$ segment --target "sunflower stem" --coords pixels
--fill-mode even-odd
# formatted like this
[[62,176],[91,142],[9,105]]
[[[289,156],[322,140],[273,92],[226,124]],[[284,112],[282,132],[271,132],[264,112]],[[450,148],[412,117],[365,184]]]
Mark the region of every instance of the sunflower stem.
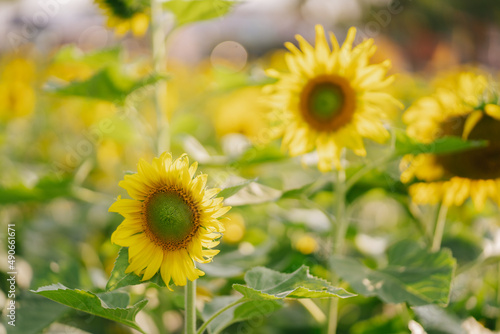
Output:
[[204,322],[202,326],[198,329],[197,334],[202,334],[206,329],[211,322],[224,312],[229,309],[237,305],[246,301],[248,301],[243,298],[242,298],[233,302],[222,308],[215,313],[208,319]]
[[[499,309],[500,307],[500,263],[498,264],[497,265],[497,309]],[[496,330],[499,331],[500,331],[500,316],[498,317],[497,318],[496,325]]]
[[188,278],[187,283],[185,290],[185,334],[196,334],[196,305],[195,307],[196,299],[196,280],[192,281],[191,282]]
[[441,203],[438,213],[436,221],[434,234],[432,242],[431,251],[433,252],[437,252],[441,248],[441,244],[444,232],[444,230],[446,219],[448,208],[448,207],[442,204]]
[[[157,0],[151,0],[152,36],[153,65],[156,73],[161,74],[166,73],[166,69],[167,57],[165,44],[166,36],[165,32],[162,26],[162,21],[163,11],[161,2]],[[169,126],[167,116],[166,118],[165,98],[162,99],[162,96],[166,96],[167,88],[166,82],[163,80],[156,83],[155,88],[154,100],[155,104],[155,110],[157,122],[157,140],[156,147],[158,154],[162,153],[169,150],[170,146]]]
[[[336,197],[335,204],[336,224],[332,226],[331,236],[333,241],[332,250],[332,256],[339,255],[342,253],[349,221],[346,218],[346,179],[345,170],[337,170],[337,175],[335,183],[335,191]],[[328,323],[328,334],[333,334],[337,332],[338,318],[339,298],[331,298],[330,305]],[[330,262],[330,272],[332,279],[332,284],[336,285],[340,283],[340,279],[336,274]]]

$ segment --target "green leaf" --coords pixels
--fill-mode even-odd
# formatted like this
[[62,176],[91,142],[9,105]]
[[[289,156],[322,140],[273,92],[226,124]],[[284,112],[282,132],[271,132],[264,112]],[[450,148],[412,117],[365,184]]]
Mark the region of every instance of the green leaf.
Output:
[[121,300],[120,307],[114,307],[118,301],[117,297],[104,297],[103,293],[100,298],[94,293],[87,291],[75,289],[70,289],[61,284],[53,284],[53,285],[42,287],[37,290],[32,292],[45,297],[62,304],[78,310],[124,324],[143,333],[142,329],[136,324],[135,319],[138,312],[147,304],[147,300],[143,300],[130,307],[124,307],[122,297],[118,300]]
[[385,314],[381,315],[372,317],[366,320],[362,321],[357,321],[352,327],[350,331],[351,334],[377,334],[381,333],[400,334],[408,334],[408,321],[400,316],[391,317]]
[[281,196],[281,199],[295,198],[299,199],[306,195],[313,186],[317,184],[315,180],[314,182],[308,183],[298,188],[290,189],[283,192]]
[[48,90],[62,96],[72,96],[81,97],[104,100],[118,104],[123,104],[127,96],[136,90],[166,79],[166,77],[156,74],[137,80],[122,73],[117,66],[110,66],[103,69],[87,80],[83,81],[76,81],[62,87],[49,87]]
[[[367,173],[355,183],[351,186],[346,195],[347,202],[351,203],[365,194],[375,189],[384,189],[387,195],[392,196],[400,195],[407,196],[407,187],[399,180],[385,171],[374,169]],[[355,168],[354,170],[359,170],[359,168]],[[346,171],[350,172],[351,170]]]
[[[6,324],[6,328],[9,328],[9,334],[39,334],[52,323],[56,321],[71,309],[65,306],[40,296],[29,293],[23,293],[16,301],[16,326],[14,327]],[[7,316],[6,321],[11,321]]]
[[407,302],[415,307],[434,303],[445,306],[449,303],[450,287],[456,263],[449,250],[445,249],[435,253],[428,252],[414,241],[406,240],[396,244],[388,250],[388,266],[376,270],[368,268],[358,261],[353,259],[336,257],[331,260],[336,273],[350,284],[354,290],[365,296],[377,296],[386,303],[398,303]]
[[63,47],[56,53],[52,59],[53,63],[64,63],[73,62],[82,63],[88,65],[92,68],[96,69],[115,64],[120,61],[121,49],[117,47],[108,48],[108,49],[99,50],[87,53],[84,53],[78,48],[74,45],[68,45]]
[[130,273],[124,273],[129,264],[128,259],[128,248],[124,247],[120,249],[120,250],[113,269],[110,276],[106,286],[106,291],[111,291],[122,287],[150,282],[151,282],[161,287],[165,287],[166,286],[161,277],[160,273],[156,273],[151,279],[146,281],[142,281],[142,278],[132,272]]
[[226,199],[234,195],[249,184],[256,181],[258,179],[252,179],[250,180],[246,180],[236,185],[225,188],[221,190],[217,196],[218,197],[222,197]]
[[263,267],[256,267],[247,272],[245,276],[245,281],[248,285],[233,284],[233,288],[244,295],[244,298],[251,300],[274,300],[288,298],[300,299],[301,298],[325,298],[338,297],[345,298],[355,296],[341,288],[337,288],[332,286],[325,280],[310,275],[308,267],[303,265],[292,274],[282,273]]
[[[219,315],[207,326],[210,333],[219,333],[232,324],[272,313],[283,307],[283,302],[279,300],[252,300],[235,305],[226,310]],[[214,298],[211,302],[205,305],[202,314],[202,318],[206,321],[219,310],[240,299],[238,296],[224,296]]]
[[213,19],[224,15],[229,12],[234,4],[234,1],[220,0],[171,0],[163,4],[164,8],[168,10],[174,14],[176,18],[176,26],[179,27],[190,23]]
[[396,131],[395,154],[399,156],[403,156],[409,154],[416,155],[424,153],[442,154],[456,152],[481,147],[487,146],[488,142],[484,140],[464,140],[458,137],[449,136],[440,138],[431,143],[427,144],[422,143],[410,137],[403,131]]
[[29,188],[21,184],[15,186],[7,187],[0,186],[0,203],[4,204],[24,202],[30,202],[45,201],[60,197],[72,197],[72,178],[64,178],[60,179],[52,175],[48,175],[48,176],[41,178],[35,186],[31,188]]
[[[425,306],[415,307],[413,309],[419,321],[423,327],[431,333],[454,334],[465,334],[466,332],[462,326],[462,320],[455,314],[447,311],[435,305],[429,305]],[[469,332],[472,333],[482,333],[480,332]]]

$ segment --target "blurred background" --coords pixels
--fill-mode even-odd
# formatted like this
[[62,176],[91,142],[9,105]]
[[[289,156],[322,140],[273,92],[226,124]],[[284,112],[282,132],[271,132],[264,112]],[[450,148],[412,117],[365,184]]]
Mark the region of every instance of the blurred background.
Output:
[[[170,148],[176,156],[185,152],[200,163],[202,171],[210,175],[209,185],[220,187],[259,177],[258,186],[253,184],[229,205],[233,205],[220,253],[205,269],[207,276],[199,285],[200,305],[231,290],[231,283],[242,282],[242,273],[253,266],[264,265],[276,270],[291,271],[306,263],[317,277],[327,277],[325,253],[329,221],[326,214],[333,200],[330,179],[312,167],[302,166],[298,160],[287,158],[265,132],[267,107],[261,101],[261,86],[270,81],[263,72],[268,68],[284,69],[284,43],[299,33],[312,43],[315,24],[321,24],[342,42],[350,26],[358,27],[358,38],[374,38],[378,48],[374,62],[390,58],[398,78],[391,90],[406,105],[433,90],[429,82],[439,72],[473,65],[497,78],[500,68],[500,3],[496,0],[249,0],[237,2],[227,15],[173,29],[175,18],[167,13],[162,19],[163,30],[169,35],[166,43],[168,83],[162,93],[164,117],[169,121]],[[153,70],[150,32],[138,37],[130,32],[120,36],[106,25],[106,13],[90,0],[1,0],[0,7],[0,215],[2,242],[6,224],[16,223],[17,236],[18,297],[25,310],[19,315],[26,326],[16,333],[129,333],[133,331],[107,320],[86,315],[30,294],[27,290],[58,282],[72,288],[104,289],[119,248],[108,240],[122,218],[106,211],[118,195],[128,196],[117,185],[125,173],[134,172],[139,158],[152,159],[157,153],[158,115],[154,111],[153,92],[145,87],[129,95],[130,89]],[[372,183],[354,190],[365,196],[353,196],[353,224],[348,233],[355,254],[367,256],[376,264],[391,242],[422,234],[422,227],[411,213],[397,164],[389,167],[382,182],[376,174]],[[450,213],[450,219],[457,222],[446,235],[443,244],[450,249],[463,266],[480,257],[500,255],[499,209],[491,206],[478,215],[468,205]],[[461,278],[445,317],[451,324],[472,314],[482,325],[493,329],[500,313],[500,297],[495,290],[497,267]],[[339,333],[408,333],[407,317],[398,306],[382,304],[377,298],[358,298],[343,305]],[[148,307],[138,315],[138,322],[149,334],[182,332],[182,288],[169,295],[149,284],[132,287],[133,301],[148,297]],[[321,333],[322,315],[297,303],[246,329],[248,333]],[[116,91],[88,96],[59,88],[71,83],[87,80],[103,70],[114,83]],[[419,312],[420,321],[430,323],[428,333],[458,333],[441,329],[432,309]],[[306,203],[286,192],[318,181]],[[1,247],[1,284],[6,284],[6,251]],[[1,286],[0,303],[6,299],[7,286]],[[382,148],[371,143],[374,157]],[[393,123],[402,126],[396,110]],[[290,324],[291,318],[301,325]]]

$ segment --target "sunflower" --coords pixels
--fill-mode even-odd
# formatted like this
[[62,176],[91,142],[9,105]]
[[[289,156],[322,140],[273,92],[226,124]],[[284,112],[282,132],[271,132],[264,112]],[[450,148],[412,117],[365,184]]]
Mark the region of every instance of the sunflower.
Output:
[[1,69],[0,82],[0,121],[5,121],[17,118],[29,116],[33,113],[36,102],[36,75],[35,64],[32,60],[21,58],[16,58],[8,61]]
[[403,172],[401,178],[403,182],[417,181],[408,188],[414,201],[419,204],[435,204],[441,202],[446,206],[461,205],[470,197],[478,210],[482,210],[488,197],[500,204],[500,124],[500,109],[498,95],[492,91],[492,85],[485,76],[471,72],[461,72],[442,81],[434,94],[416,101],[404,114],[403,119],[408,126],[407,133],[425,144],[445,136],[453,136],[473,140],[484,140],[488,142],[487,146],[446,154],[425,154],[405,157],[402,162]]
[[330,49],[323,27],[317,24],[315,46],[311,46],[302,36],[298,35],[299,48],[288,41],[285,45],[290,52],[285,55],[288,71],[282,73],[270,68],[266,74],[278,80],[273,84],[266,86],[264,91],[269,96],[268,101],[274,111],[272,115],[276,120],[273,126],[274,133],[283,138],[282,146],[294,157],[317,149],[319,159],[318,166],[321,171],[330,171],[334,164],[339,170],[341,150],[346,147],[361,157],[367,155],[362,138],[368,138],[380,143],[388,139],[389,134],[382,122],[387,116],[386,110],[401,104],[384,90],[393,82],[394,76],[385,76],[391,65],[389,60],[376,64],[371,64],[370,59],[376,50],[372,39],[367,39],[352,48],[357,30],[353,27],[349,29],[346,40],[340,48],[334,33],[330,33],[332,49]]
[[143,36],[146,32],[148,28],[150,19],[148,13],[147,1],[113,0],[95,0],[95,2],[104,12],[107,17],[107,26],[115,29],[116,35],[121,36],[125,35],[130,29],[134,36]]
[[143,281],[150,279],[159,271],[163,280],[168,287],[172,278],[174,285],[182,286],[186,285],[186,278],[192,281],[205,274],[196,268],[194,261],[201,263],[210,262],[219,251],[211,249],[217,245],[224,229],[223,224],[219,220],[230,208],[222,205],[223,197],[213,198],[221,189],[206,189],[207,174],[201,174],[194,177],[197,167],[196,162],[189,166],[188,158],[185,154],[173,161],[170,153],[163,153],[159,158],[155,158],[151,164],[141,159],[138,164],[138,173],[126,176],[119,184],[133,199],[119,199],[110,207],[109,211],[119,213],[125,218],[112,235],[111,241],[120,246],[129,248],[129,265],[125,273],[133,272],[142,277]]

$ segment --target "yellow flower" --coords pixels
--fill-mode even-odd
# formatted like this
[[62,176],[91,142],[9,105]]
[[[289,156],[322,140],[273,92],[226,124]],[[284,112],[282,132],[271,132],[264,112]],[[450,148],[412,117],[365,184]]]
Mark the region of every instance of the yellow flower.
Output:
[[376,64],[370,64],[370,58],[376,50],[372,39],[365,40],[356,47],[352,47],[356,32],[355,27],[349,30],[345,43],[340,47],[334,35],[329,33],[333,51],[329,46],[322,26],[317,25],[315,47],[311,46],[302,36],[296,35],[300,49],[291,43],[285,43],[290,52],[285,56],[289,72],[281,73],[275,70],[267,70],[268,75],[277,79],[276,83],[266,87],[265,92],[269,94],[269,102],[279,123],[275,127],[279,136],[283,136],[282,145],[294,157],[317,149],[319,160],[318,168],[322,171],[332,170],[333,164],[339,169],[341,150],[346,147],[353,150],[355,154],[362,156],[366,154],[363,138],[368,138],[378,142],[383,142],[390,136],[381,121],[387,117],[385,110],[400,103],[390,95],[383,91],[393,81],[393,77],[386,74],[391,64],[389,60]]
[[404,114],[403,119],[408,126],[406,133],[424,143],[429,143],[440,137],[453,136],[473,140],[488,140],[488,146],[454,153],[436,155],[426,154],[405,157],[402,162],[403,172],[401,178],[403,182],[418,181],[410,186],[409,190],[414,202],[421,204],[435,204],[441,202],[447,206],[462,205],[470,196],[478,210],[482,209],[487,199],[490,198],[500,204],[500,125],[500,109],[498,95],[491,93],[490,84],[485,76],[469,72],[463,72],[442,81],[434,94],[416,101]]
[[261,102],[261,89],[254,87],[246,87],[231,92],[230,94],[214,101],[214,117],[213,117],[216,133],[221,136],[232,133],[240,133],[245,135],[251,140],[257,142],[262,141],[260,137],[265,124],[265,116],[268,111]]
[[300,236],[295,245],[296,249],[303,254],[307,255],[311,254],[317,250],[318,246],[316,239],[311,236],[307,234],[303,234],[305,235]]
[[230,213],[225,217],[229,218],[224,221],[225,230],[224,235],[224,241],[230,244],[234,244],[240,242],[245,234],[245,221],[242,215],[235,213]]
[[105,13],[107,17],[107,23],[108,27],[116,29],[115,30],[116,35],[121,36],[125,35],[130,30],[134,36],[143,36],[147,31],[150,19],[148,14],[146,5],[141,1],[132,2],[121,0],[94,0]]
[[219,251],[211,249],[217,245],[224,229],[223,224],[218,219],[231,208],[222,205],[223,198],[213,198],[221,189],[206,189],[207,174],[201,174],[194,178],[197,167],[196,162],[189,166],[189,161],[185,154],[173,162],[171,153],[164,153],[158,158],[154,158],[152,165],[141,159],[138,165],[138,174],[128,175],[118,184],[126,190],[133,199],[119,199],[110,207],[109,212],[119,212],[125,219],[111,236],[112,242],[123,247],[129,247],[129,265],[125,272],[144,276],[142,280],[151,279],[159,270],[163,280],[168,287],[172,278],[175,285],[182,286],[186,285],[186,278],[192,281],[205,274],[196,268],[194,262],[205,263],[210,262]]
[[15,58],[6,63],[1,70],[0,83],[0,120],[8,120],[14,118],[27,116],[31,114],[35,107],[36,95],[34,87],[36,78],[35,73],[35,64],[30,60],[22,58]]

